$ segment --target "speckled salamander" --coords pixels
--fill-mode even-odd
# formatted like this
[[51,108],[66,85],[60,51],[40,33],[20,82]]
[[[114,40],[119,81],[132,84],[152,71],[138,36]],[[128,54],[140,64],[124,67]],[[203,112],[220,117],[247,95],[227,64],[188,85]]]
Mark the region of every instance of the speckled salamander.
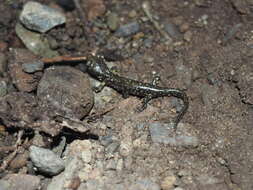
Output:
[[[167,88],[156,86],[157,79],[150,83],[145,83],[134,80],[119,76],[110,70],[107,66],[103,57],[98,55],[92,55],[88,57],[87,66],[87,72],[93,77],[97,79],[102,82],[103,86],[107,86],[112,88],[121,93],[123,96],[125,98],[131,95],[137,96],[143,98],[143,104],[140,111],[144,110],[147,106],[147,104],[151,99],[160,97],[169,96],[173,96],[179,98],[183,100],[184,106],[176,118],[174,124],[175,129],[182,118],[185,114],[188,108],[189,104],[188,98],[185,92],[179,89],[171,88]],[[98,91],[103,89],[101,88],[96,90]]]

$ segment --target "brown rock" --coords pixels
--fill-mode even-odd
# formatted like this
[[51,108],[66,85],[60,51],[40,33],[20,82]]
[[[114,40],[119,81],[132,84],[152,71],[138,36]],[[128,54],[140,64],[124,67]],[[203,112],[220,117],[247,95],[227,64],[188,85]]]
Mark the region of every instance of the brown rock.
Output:
[[18,169],[24,167],[26,164],[29,156],[28,151],[25,151],[25,152],[17,154],[17,156],[12,160],[10,164],[10,168],[14,169]]
[[106,9],[104,2],[104,0],[84,0],[83,3],[85,7],[85,10],[89,13],[87,14],[88,16],[88,20],[92,20],[99,16],[101,16],[105,13]]
[[50,116],[61,116],[65,118],[81,119],[82,118],[89,113],[94,103],[94,98],[89,81],[87,75],[78,70],[71,67],[65,66],[59,67],[51,67],[46,70],[38,86],[37,95],[38,96],[40,105],[42,109],[49,113]]
[[31,63],[36,59],[37,59],[35,55],[32,54],[32,53],[25,49],[12,49],[11,52],[11,59],[10,59],[8,67],[9,67],[9,72],[13,82],[18,89],[19,90],[23,92],[30,92],[36,89],[36,86],[37,88],[39,77],[40,79],[41,72],[37,72],[36,74],[31,74],[25,73],[22,69],[22,64],[25,63]]

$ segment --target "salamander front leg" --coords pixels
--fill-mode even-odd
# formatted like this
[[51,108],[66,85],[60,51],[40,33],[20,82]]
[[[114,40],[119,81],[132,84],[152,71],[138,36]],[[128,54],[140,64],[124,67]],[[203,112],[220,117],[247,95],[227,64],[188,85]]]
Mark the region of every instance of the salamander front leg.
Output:
[[106,85],[105,82],[102,82],[97,86],[92,87],[92,90],[96,93],[97,93],[101,92]]
[[141,112],[147,108],[148,101],[149,102],[152,98],[152,96],[150,95],[148,95],[142,99],[142,105],[138,107],[137,106],[137,111],[140,112]]
[[157,86],[159,84],[160,80],[160,76],[159,75],[155,75],[151,83],[152,85]]

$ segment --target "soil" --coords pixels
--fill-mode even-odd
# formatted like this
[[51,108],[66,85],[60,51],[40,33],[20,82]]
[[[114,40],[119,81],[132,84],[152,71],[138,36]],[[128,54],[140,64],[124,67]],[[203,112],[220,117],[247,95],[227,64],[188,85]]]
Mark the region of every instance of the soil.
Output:
[[[150,147],[146,149],[136,149],[133,154],[134,163],[131,169],[141,170],[141,167],[146,166],[146,176],[161,176],[169,170],[173,172],[181,182],[175,185],[187,189],[232,189],[253,190],[253,67],[253,3],[249,0],[215,0],[211,1],[203,0],[170,0],[150,1],[151,11],[158,23],[166,24],[172,23],[176,31],[176,35],[171,35],[173,42],[168,44],[162,34],[148,21],[143,21],[139,32],[129,37],[118,38],[114,36],[114,32],[103,26],[106,21],[107,16],[105,12],[114,12],[120,17],[119,26],[136,20],[141,21],[145,15],[141,7],[141,1],[131,0],[124,0],[120,1],[102,1],[105,7],[105,11],[99,10],[95,16],[90,16],[84,27],[80,22],[80,16],[76,10],[64,12],[69,19],[64,26],[59,26],[44,35],[49,39],[54,39],[58,45],[54,48],[62,55],[87,55],[89,51],[96,49],[107,57],[113,60],[121,75],[147,82],[152,80],[152,73],[157,73],[161,77],[160,86],[184,89],[191,100],[189,109],[181,122],[188,126],[189,133],[195,133],[199,140],[198,147],[180,147],[154,143],[149,139]],[[0,4],[0,51],[9,58],[11,48],[25,48],[15,33],[15,26],[18,21],[18,16],[26,0],[18,1],[6,1]],[[128,113],[118,111],[102,114],[107,118],[118,118],[113,120],[115,125],[121,122],[120,117],[130,117],[136,123],[142,121],[142,117],[149,117],[153,114],[161,121],[170,114],[170,118],[175,115],[178,103],[172,98],[165,98],[152,101],[149,106],[153,107],[148,116],[138,115],[139,119]],[[3,119],[1,119],[0,132],[0,147],[14,146],[16,139],[15,132],[23,126],[6,127]],[[95,104],[91,115],[115,105],[130,104],[138,100],[132,100],[128,103],[124,102],[120,95],[113,91],[106,103]],[[8,70],[1,73],[1,78],[9,82],[9,93],[14,93],[20,90],[13,83]],[[90,123],[95,126],[92,132],[98,136],[102,136],[108,133],[99,128],[95,120]],[[1,151],[0,156],[0,164],[11,153]],[[8,173],[18,172],[16,168],[7,167],[2,176]],[[41,3],[56,7],[64,11],[60,6],[48,1],[41,1]],[[111,127],[112,133],[117,136],[119,128]],[[219,180],[217,182],[205,182],[211,177]],[[19,110],[11,112],[16,115],[24,107],[16,106]],[[33,112],[33,105],[29,105],[29,109],[23,112]],[[100,123],[112,126],[104,121],[100,119]],[[151,45],[143,45],[151,39]],[[30,94],[34,99],[35,94],[33,90]],[[132,109],[124,105],[128,111]],[[28,98],[30,102],[35,100]],[[50,138],[46,134],[44,138]],[[141,132],[136,132],[136,136]]]

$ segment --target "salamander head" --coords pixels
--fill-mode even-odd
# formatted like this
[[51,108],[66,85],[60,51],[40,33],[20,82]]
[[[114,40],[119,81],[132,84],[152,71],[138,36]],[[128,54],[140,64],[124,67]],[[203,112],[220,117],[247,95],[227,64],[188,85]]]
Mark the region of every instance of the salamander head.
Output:
[[92,55],[88,57],[88,60],[86,64],[87,66],[88,73],[99,80],[103,80],[107,75],[110,75],[110,71],[106,64],[105,65],[105,60],[103,56],[96,55]]

